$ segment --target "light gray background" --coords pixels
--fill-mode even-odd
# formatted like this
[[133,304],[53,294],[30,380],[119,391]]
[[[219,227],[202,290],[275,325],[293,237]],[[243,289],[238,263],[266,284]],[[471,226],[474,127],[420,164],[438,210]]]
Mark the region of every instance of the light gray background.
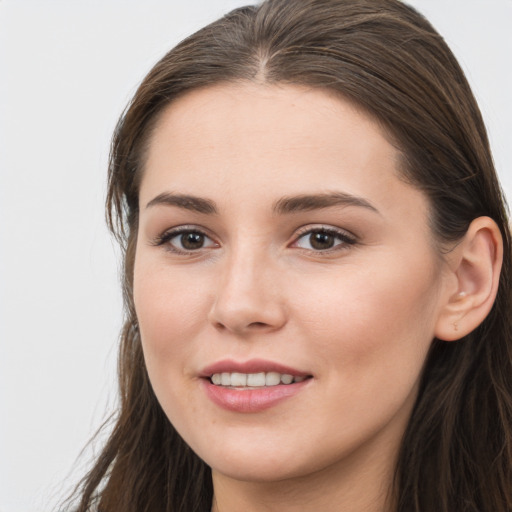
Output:
[[[122,320],[115,247],[104,226],[103,207],[109,138],[117,118],[143,76],[163,53],[185,36],[234,7],[248,3],[244,0],[92,0],[0,0],[0,512],[38,512],[54,510],[56,501],[82,473],[84,463],[75,466],[75,458],[115,402],[115,366],[117,334]],[[487,122],[498,170],[508,196],[512,198],[512,69],[512,0],[411,0],[443,34],[466,70]]]

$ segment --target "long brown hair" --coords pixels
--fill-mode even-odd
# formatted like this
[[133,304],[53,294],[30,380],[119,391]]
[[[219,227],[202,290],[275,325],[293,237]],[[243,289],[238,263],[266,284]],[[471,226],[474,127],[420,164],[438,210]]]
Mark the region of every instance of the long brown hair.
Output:
[[400,176],[425,193],[431,204],[431,226],[442,250],[443,244],[461,239],[473,219],[486,214],[497,222],[504,240],[504,262],[495,306],[480,327],[460,341],[451,343],[434,340],[425,367],[417,401],[404,436],[396,470],[394,491],[397,512],[512,512],[512,360],[510,238],[504,201],[496,175],[481,114],[464,75],[444,40],[418,12],[398,0],[266,0],[260,5],[237,9],[183,41],[160,60],[145,78],[119,122],[112,143],[106,218],[124,250],[124,294],[127,318],[121,336],[119,363],[120,406],[112,433],[99,458],[78,489],[78,512],[97,509],[103,512],[189,512],[210,510],[213,493],[210,470],[187,446],[165,416],[151,388],[142,353],[132,292],[133,266],[138,224],[138,192],[148,141],[158,116],[169,103],[191,90],[223,82],[243,81],[298,84],[335,91],[364,110],[384,126],[402,155]]

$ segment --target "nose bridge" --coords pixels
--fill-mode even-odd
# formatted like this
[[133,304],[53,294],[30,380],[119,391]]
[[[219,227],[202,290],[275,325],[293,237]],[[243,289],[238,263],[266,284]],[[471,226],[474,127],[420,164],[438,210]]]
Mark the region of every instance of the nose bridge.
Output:
[[210,320],[217,327],[240,333],[248,330],[261,329],[273,330],[282,326],[285,321],[284,305],[277,286],[276,279],[278,273],[277,264],[262,246],[250,243],[237,243],[227,253],[220,270],[215,299],[210,315]]

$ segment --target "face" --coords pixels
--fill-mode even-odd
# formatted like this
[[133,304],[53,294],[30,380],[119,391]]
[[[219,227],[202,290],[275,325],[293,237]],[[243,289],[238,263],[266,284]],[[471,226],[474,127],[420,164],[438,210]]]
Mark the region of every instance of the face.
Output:
[[140,220],[135,262],[134,295],[145,359],[153,388],[169,420],[195,452],[218,474],[249,480],[267,481],[297,477],[366,460],[390,459],[396,451],[415,399],[419,377],[442,305],[443,269],[428,228],[428,204],[422,193],[401,181],[397,171],[397,152],[375,122],[348,103],[325,92],[296,87],[231,84],[194,91],[174,102],[163,114],[152,137],[140,191]]

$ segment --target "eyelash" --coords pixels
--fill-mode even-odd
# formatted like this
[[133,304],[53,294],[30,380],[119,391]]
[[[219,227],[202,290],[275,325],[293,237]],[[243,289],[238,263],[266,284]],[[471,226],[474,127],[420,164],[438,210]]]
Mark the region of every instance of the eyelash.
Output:
[[[328,254],[345,249],[349,246],[355,245],[358,241],[354,235],[342,230],[331,227],[323,226],[317,226],[313,227],[309,226],[299,230],[291,246],[310,252],[317,254]],[[172,229],[158,236],[152,241],[151,245],[158,246],[167,245],[167,251],[178,254],[189,255],[211,247],[219,247],[219,245],[210,238],[204,231],[193,226],[183,226],[178,228]],[[314,233],[326,235],[334,237],[339,242],[332,247],[316,250],[312,248],[310,249],[298,246],[298,242],[303,238]],[[182,249],[172,245],[171,240],[185,234],[195,234],[210,240],[213,243],[207,247],[202,246],[196,249]]]
[[[195,250],[189,250],[177,248],[171,244],[171,240],[185,234],[196,234],[210,240],[212,239],[202,230],[192,226],[181,226],[181,227],[169,230],[158,236],[153,240],[152,245],[159,246],[167,245],[166,249],[172,253],[187,255],[198,252],[206,247],[201,247]],[[215,245],[219,245],[214,242]]]
[[343,230],[334,228],[330,226],[310,226],[300,229],[297,234],[293,245],[296,246],[300,240],[308,235],[310,236],[316,233],[331,236],[340,241],[332,247],[322,250],[317,250],[298,247],[304,250],[313,252],[316,254],[330,254],[345,249],[349,246],[355,245],[358,241],[354,235]]

